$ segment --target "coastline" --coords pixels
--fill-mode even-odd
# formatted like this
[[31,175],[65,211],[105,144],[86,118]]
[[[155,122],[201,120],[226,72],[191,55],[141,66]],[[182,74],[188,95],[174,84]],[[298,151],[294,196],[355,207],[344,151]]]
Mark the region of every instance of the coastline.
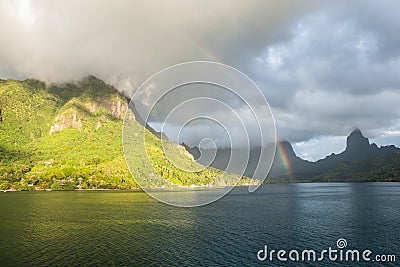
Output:
[[[237,185],[215,186],[185,186],[167,187],[137,188],[121,188],[109,189],[105,188],[91,189],[82,189],[66,190],[44,189],[22,190],[12,189],[2,190],[0,191],[6,193],[15,192],[77,192],[111,192],[118,191],[135,192],[158,191],[197,191],[210,189],[214,190],[217,189],[232,188],[239,187],[247,187],[252,184],[246,184],[244,185]],[[289,184],[293,185],[298,184],[351,184],[374,183],[400,183],[400,181],[382,181],[376,180],[378,181],[304,181],[284,182],[286,181],[278,182],[269,182],[261,184],[261,186],[274,185],[282,185]]]

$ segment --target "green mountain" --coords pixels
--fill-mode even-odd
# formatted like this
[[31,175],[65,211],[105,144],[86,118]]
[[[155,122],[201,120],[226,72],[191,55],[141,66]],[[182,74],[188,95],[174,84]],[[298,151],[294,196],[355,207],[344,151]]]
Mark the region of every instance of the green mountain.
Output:
[[[42,82],[35,80],[18,81],[14,80],[0,80],[0,189],[34,190],[39,189],[71,190],[76,188],[89,189],[103,188],[108,189],[129,189],[139,187],[128,170],[124,157],[122,146],[122,133],[123,119],[128,108],[127,99],[113,87],[90,75],[81,82],[47,86]],[[211,168],[207,168],[197,172],[187,173],[173,166],[165,156],[159,139],[146,128],[146,149],[138,144],[144,140],[134,139],[129,152],[135,159],[130,165],[132,171],[141,181],[147,180],[146,187],[161,186],[159,173],[169,181],[171,185],[220,185],[215,179],[221,175],[221,171]],[[191,157],[182,146],[167,141],[167,148],[176,160],[181,160],[193,165],[199,165],[194,161],[187,160]],[[142,125],[133,120],[130,130],[134,134],[144,130]],[[238,177],[231,174],[225,184],[234,182]],[[152,158],[150,165],[146,153]],[[247,178],[240,182],[249,182]]]

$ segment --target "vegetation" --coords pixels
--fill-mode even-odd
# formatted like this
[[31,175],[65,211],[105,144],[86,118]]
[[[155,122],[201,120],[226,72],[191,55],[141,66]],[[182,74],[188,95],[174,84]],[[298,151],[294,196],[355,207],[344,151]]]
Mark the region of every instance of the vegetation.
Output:
[[335,166],[325,171],[302,173],[283,174],[280,176],[270,177],[264,181],[267,183],[284,183],[299,182],[297,183],[306,182],[400,182],[400,153],[393,156],[381,157],[376,157],[360,161],[344,161],[340,162]]
[[[79,83],[47,86],[39,81],[31,80],[20,81],[10,80],[0,80],[0,189],[32,190],[47,189],[59,190],[90,189],[127,189],[138,188],[136,181],[146,181],[148,187],[161,186],[159,173],[173,185],[223,185],[233,183],[238,177],[230,174],[223,182],[216,180],[222,172],[212,168],[190,173],[181,170],[173,166],[166,157],[162,149],[161,141],[146,129],[145,131],[147,151],[137,143],[144,140],[134,139],[131,148],[128,152],[133,160],[130,164],[131,170],[135,177],[133,178],[125,162],[122,147],[122,122],[127,106],[127,100],[112,87],[91,76]],[[182,158],[175,143],[167,142],[167,146],[172,155],[186,164],[198,164]],[[133,120],[130,129],[134,135],[144,130],[143,126]],[[241,179],[241,183],[248,183],[250,179]],[[151,161],[147,160],[146,151]]]
[[353,181],[375,181],[396,182],[400,182],[400,154],[395,155],[397,156],[392,157],[378,158],[374,158],[367,160],[358,162],[352,161],[348,161],[341,163],[335,168],[321,175],[314,178],[314,180],[325,181],[340,181],[344,182]]
[[[124,148],[128,158],[130,172],[126,164],[122,146],[122,136],[123,118],[127,109],[127,100],[112,87],[91,75],[79,83],[47,86],[43,83],[35,80],[16,81],[12,80],[0,80],[0,190],[13,189],[18,190],[40,190],[44,189],[63,190],[86,189],[131,189],[139,187],[137,182],[146,187],[207,185],[218,186],[231,185],[236,183],[238,176],[228,174],[221,179],[222,171],[212,168],[205,168],[189,158],[185,149],[172,142],[166,141],[163,146],[168,153],[167,157],[157,133],[150,131],[133,119],[125,130],[131,137],[130,144]],[[379,156],[363,160],[351,160],[344,157],[334,161],[333,156],[323,162],[327,170],[321,171],[297,160],[293,151],[291,161],[294,172],[290,174],[275,175],[265,182],[351,181],[400,181],[400,153],[393,155],[397,149],[388,147],[383,149]],[[255,182],[248,178],[242,178],[238,184],[245,184]],[[174,166],[171,161],[184,168],[198,171],[188,172]],[[146,147],[143,146],[143,138],[146,138]]]
[[266,182],[350,182],[373,181],[400,181],[400,149],[392,145],[379,147],[375,144],[369,142],[368,138],[364,137],[359,129],[355,129],[348,137],[345,151],[338,154],[333,154],[323,159],[314,162],[310,162],[297,157],[292,148],[289,142],[282,142],[280,147],[285,149],[285,154],[291,167],[290,171],[282,165],[279,159],[275,161],[269,178]]

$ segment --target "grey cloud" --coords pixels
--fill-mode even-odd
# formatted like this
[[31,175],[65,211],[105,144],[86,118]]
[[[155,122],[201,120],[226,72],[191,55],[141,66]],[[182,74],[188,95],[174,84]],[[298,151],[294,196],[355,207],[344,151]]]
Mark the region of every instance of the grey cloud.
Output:
[[31,77],[55,82],[62,81],[77,80],[86,75],[93,74],[118,85],[135,85],[165,67],[178,63],[193,60],[216,60],[221,56],[223,61],[232,58],[239,65],[243,65],[247,58],[279,34],[283,26],[291,22],[294,16],[301,14],[307,9],[307,0],[294,3],[290,1],[157,1],[68,1],[38,1],[20,0],[0,2],[0,60],[2,69],[19,77]]
[[285,122],[284,126],[278,123],[278,128],[281,128],[281,138],[297,142],[305,140],[323,135],[327,136],[332,135],[346,135],[355,128],[360,128],[368,136],[375,137],[384,130],[400,122],[399,93],[392,91],[387,91],[371,96],[367,95],[363,96],[358,96],[350,95],[339,92],[312,92],[304,91],[298,93],[292,101],[289,109],[275,111],[277,122]]
[[354,127],[359,127],[369,136],[376,137],[388,128],[392,128],[399,123],[400,108],[398,104],[400,100],[400,38],[392,33],[400,31],[399,15],[392,10],[399,10],[400,4],[395,1],[336,1],[327,3],[317,11],[310,13],[298,20],[291,30],[292,39],[267,46],[255,62],[253,71],[267,96],[274,111],[281,139],[287,139],[294,142],[308,140],[320,136],[340,136],[348,134]]
[[[259,85],[268,99],[274,113],[280,137],[293,142],[309,140],[321,136],[343,136],[357,126],[372,136],[378,136],[388,130],[398,131],[400,110],[400,66],[400,17],[398,13],[400,5],[399,1],[337,1],[331,2],[305,1],[154,1],[39,1],[0,1],[0,78],[26,78],[31,77],[53,82],[77,80],[88,74],[93,74],[115,85],[128,95],[152,74],[170,65],[191,60],[219,60],[243,71]],[[190,133],[203,133],[197,128]]]

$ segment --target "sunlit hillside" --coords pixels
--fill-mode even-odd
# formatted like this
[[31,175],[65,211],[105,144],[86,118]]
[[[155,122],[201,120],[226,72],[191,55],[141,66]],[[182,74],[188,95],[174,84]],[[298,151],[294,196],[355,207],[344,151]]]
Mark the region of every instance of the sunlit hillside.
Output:
[[[48,86],[41,82],[34,80],[17,81],[13,80],[0,80],[0,105],[1,109],[0,136],[0,188],[3,190],[12,188],[18,190],[51,189],[58,190],[87,189],[129,189],[138,187],[128,169],[124,158],[122,146],[122,127],[128,100],[113,87],[90,75],[80,83]],[[188,173],[173,166],[164,155],[160,140],[146,129],[147,152],[152,160],[149,165],[145,149],[141,146],[133,144],[129,153],[134,153],[135,161],[130,163],[133,173],[148,182],[147,187],[159,186],[159,174],[168,179],[171,185],[210,185],[222,172],[211,167],[198,172]],[[167,147],[178,160],[182,155],[182,147],[170,142]],[[143,126],[135,121],[131,131],[143,131]],[[231,176],[231,181],[237,180],[237,176]],[[133,140],[138,144],[144,140]]]

